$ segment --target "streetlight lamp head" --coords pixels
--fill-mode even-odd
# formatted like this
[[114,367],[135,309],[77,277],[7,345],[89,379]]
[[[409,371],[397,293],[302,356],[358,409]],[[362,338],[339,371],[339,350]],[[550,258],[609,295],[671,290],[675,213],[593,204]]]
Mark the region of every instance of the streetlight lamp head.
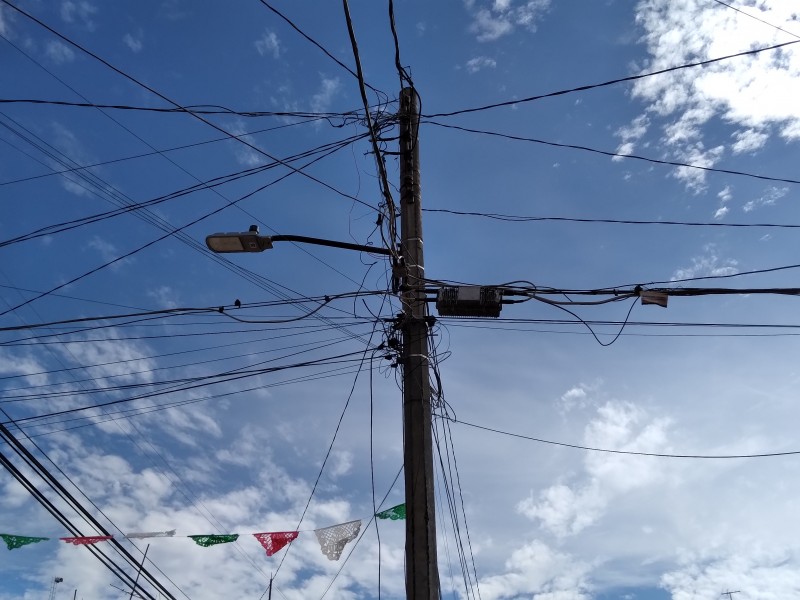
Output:
[[269,237],[259,235],[257,226],[252,226],[248,232],[219,233],[212,234],[206,237],[206,244],[209,249],[216,253],[227,253],[260,252],[272,248],[272,243]]

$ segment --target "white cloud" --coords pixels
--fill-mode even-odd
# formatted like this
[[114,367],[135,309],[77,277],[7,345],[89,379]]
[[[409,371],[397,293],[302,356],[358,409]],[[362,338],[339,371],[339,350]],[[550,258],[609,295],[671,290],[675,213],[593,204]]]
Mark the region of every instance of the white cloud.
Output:
[[690,279],[697,277],[731,275],[738,272],[738,262],[734,259],[722,259],[718,254],[715,244],[708,244],[703,247],[703,254],[691,258],[692,266],[676,269],[670,280]]
[[747,553],[737,552],[735,548],[720,549],[715,557],[686,560],[686,564],[675,570],[664,574],[661,579],[662,586],[668,590],[674,600],[689,600],[702,597],[719,597],[720,590],[737,590],[743,598],[761,598],[765,599],[794,597],[800,587],[800,571],[796,568],[800,562],[800,551],[796,549],[783,549],[765,548],[756,542]]
[[539,540],[534,540],[514,550],[505,564],[505,573],[486,577],[480,580],[480,597],[485,600],[498,600],[507,598],[528,597],[534,600],[589,600],[589,585],[587,579],[590,566],[565,553],[555,551]]
[[[54,133],[53,143],[74,165],[70,166],[81,166],[97,162],[92,154],[86,149],[84,145],[70,129],[58,122],[53,122],[51,126]],[[94,188],[88,183],[81,180],[74,174],[67,174],[59,178],[61,184],[67,191],[81,197],[96,197],[89,190]],[[56,170],[63,170],[63,165],[52,161],[52,167]],[[90,171],[96,173],[98,169],[91,169]]]
[[496,68],[496,60],[483,56],[479,56],[471,59],[467,61],[466,66],[467,71],[472,74],[477,72],[485,68]]
[[164,285],[149,291],[147,295],[155,300],[159,307],[170,309],[178,307],[180,304],[179,295],[172,287]]
[[44,385],[47,381],[47,376],[38,374],[46,370],[44,367],[35,357],[26,355],[19,352],[12,353],[0,350],[0,374],[5,375],[24,376],[24,380],[29,386]]
[[[234,141],[231,141],[238,164],[248,167],[255,167],[265,163],[265,156],[243,143]],[[232,134],[249,143],[256,146],[256,140],[251,136],[245,135],[246,129],[243,121],[239,120],[228,126],[227,130]]]
[[524,28],[532,32],[536,31],[537,20],[550,7],[550,0],[528,0],[518,3],[513,0],[494,0],[490,7],[476,8],[474,1],[465,2],[466,7],[471,11],[473,20],[469,30],[476,34],[477,41],[484,42],[493,41],[511,33],[518,28]]
[[47,57],[55,63],[59,65],[74,61],[75,57],[75,53],[69,46],[58,40],[49,40],[45,47],[45,53]]
[[[632,154],[635,147],[635,143],[646,134],[650,123],[647,115],[643,114],[638,116],[627,126],[619,128],[614,134],[621,139],[621,144],[617,150],[617,154],[628,155]],[[622,161],[622,157],[616,156],[611,159],[615,161]]]
[[330,110],[331,103],[341,89],[341,83],[339,77],[331,78],[327,78],[321,75],[321,82],[319,91],[311,97],[311,108],[313,112],[326,112]]
[[347,474],[352,470],[354,456],[353,456],[352,452],[344,450],[334,450],[331,455],[332,462],[330,474],[332,478],[337,478]]
[[95,29],[95,24],[92,18],[99,10],[96,6],[85,0],[78,1],[66,0],[61,3],[60,13],[63,20],[68,23],[75,23],[80,21],[85,28],[91,31]]
[[108,241],[103,239],[98,236],[94,236],[85,244],[89,248],[95,250],[101,255],[103,261],[108,262],[115,259],[119,256],[119,252],[115,245]]
[[576,407],[580,408],[586,406],[588,403],[588,397],[586,389],[584,386],[580,385],[571,388],[560,397],[559,402],[565,411],[568,411]]
[[725,206],[722,206],[715,211],[713,218],[717,220],[721,220],[722,219],[727,215],[729,211],[729,207]]
[[750,212],[758,208],[775,205],[777,201],[785,196],[789,191],[788,187],[779,188],[775,186],[769,186],[761,196],[753,200],[747,202],[743,207],[744,212]]
[[280,41],[276,33],[268,29],[264,33],[260,39],[255,41],[255,46],[258,52],[261,56],[270,55],[276,59],[280,57],[282,49]]
[[[682,160],[689,164],[712,169],[724,152],[724,146],[718,146],[709,149],[705,148],[702,142],[698,141],[693,143],[688,143],[681,148],[682,156]],[[684,182],[688,188],[696,193],[699,193],[705,190],[706,171],[699,169],[687,167],[679,167],[672,172],[672,176]]]
[[131,33],[126,33],[123,37],[123,42],[132,52],[137,53],[141,51],[143,47],[142,37],[141,33],[135,37]]
[[736,140],[732,146],[732,150],[734,154],[738,154],[746,152],[753,152],[763,147],[766,143],[769,137],[766,132],[755,129],[748,129],[735,132],[732,137]]
[[732,188],[728,185],[723,188],[717,195],[720,199],[723,204],[727,202],[732,199]]
[[478,41],[493,41],[509,33],[513,30],[513,25],[507,16],[494,16],[491,11],[486,9],[481,9],[474,14],[473,19],[473,23],[471,27],[471,31],[477,34]]
[[6,37],[10,37],[9,17],[7,16],[6,9],[5,5],[0,5],[0,34]]

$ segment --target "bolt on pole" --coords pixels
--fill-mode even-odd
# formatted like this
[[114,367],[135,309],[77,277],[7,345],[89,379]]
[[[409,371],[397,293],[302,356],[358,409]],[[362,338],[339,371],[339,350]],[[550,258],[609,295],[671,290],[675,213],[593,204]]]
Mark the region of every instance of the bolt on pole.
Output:
[[440,600],[436,539],[432,437],[432,414],[429,369],[427,309],[424,293],[424,272],[419,161],[419,117],[416,91],[412,88],[402,88],[400,95],[400,183],[401,251],[405,266],[404,279],[402,333],[404,471],[407,514],[406,523],[406,595],[409,600]]

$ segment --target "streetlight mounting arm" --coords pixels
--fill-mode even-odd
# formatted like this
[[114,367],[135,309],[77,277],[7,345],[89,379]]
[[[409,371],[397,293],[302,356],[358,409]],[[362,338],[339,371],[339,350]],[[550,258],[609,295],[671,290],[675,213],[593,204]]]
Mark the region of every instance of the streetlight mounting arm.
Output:
[[257,225],[252,225],[248,232],[217,233],[206,236],[206,246],[215,253],[229,253],[260,252],[273,248],[273,242],[291,242],[324,246],[370,253],[388,256],[392,256],[392,250],[387,248],[349,243],[297,235],[285,235],[263,236],[259,234]]

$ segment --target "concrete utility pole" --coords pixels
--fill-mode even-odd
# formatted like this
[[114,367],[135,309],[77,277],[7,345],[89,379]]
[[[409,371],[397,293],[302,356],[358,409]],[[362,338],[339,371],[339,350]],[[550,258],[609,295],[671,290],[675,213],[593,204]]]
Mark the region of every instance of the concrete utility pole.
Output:
[[404,260],[402,338],[404,452],[404,467],[407,516],[406,523],[406,595],[409,600],[440,600],[436,539],[432,440],[432,412],[429,374],[428,325],[426,321],[427,304],[424,297],[424,271],[419,164],[419,117],[416,93],[412,88],[403,88],[400,95],[400,183],[401,249]]

